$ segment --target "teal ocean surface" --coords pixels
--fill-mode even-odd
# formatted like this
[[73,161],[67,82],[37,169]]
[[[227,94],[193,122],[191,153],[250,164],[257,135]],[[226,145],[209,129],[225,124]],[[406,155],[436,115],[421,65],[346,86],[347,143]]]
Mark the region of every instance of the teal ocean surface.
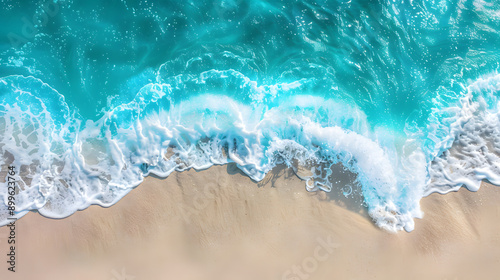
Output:
[[[295,170],[309,191],[321,190],[349,194],[352,189],[361,189],[365,205],[377,226],[393,231],[414,229],[414,218],[423,217],[419,204],[422,197],[434,192],[446,193],[464,186],[475,192],[483,179],[500,185],[500,2],[495,0],[404,0],[400,1],[368,0],[281,0],[192,0],[180,1],[78,0],[56,1],[0,0],[0,165],[3,173],[10,165],[16,168],[15,215],[17,219],[33,209],[48,217],[61,218],[94,204],[110,207],[151,174],[165,177],[173,172],[233,162],[252,179],[259,181],[277,165],[284,164]],[[9,193],[7,187],[0,187],[0,226],[9,223]],[[342,172],[356,174],[356,179],[348,184],[338,185],[339,165]]]

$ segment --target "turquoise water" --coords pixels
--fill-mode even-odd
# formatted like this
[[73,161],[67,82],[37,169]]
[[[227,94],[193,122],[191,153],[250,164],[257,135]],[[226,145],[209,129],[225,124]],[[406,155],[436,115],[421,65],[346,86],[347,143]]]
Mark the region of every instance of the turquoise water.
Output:
[[[20,171],[16,217],[35,209],[48,217],[65,217],[92,204],[113,205],[148,175],[168,176],[172,172],[233,162],[254,180],[260,180],[276,165],[285,164],[297,171],[300,166],[312,172],[300,175],[309,191],[320,190],[342,192],[330,170],[339,163],[358,176],[354,184],[362,189],[365,204],[376,224],[389,230],[413,229],[413,219],[422,216],[419,205],[420,198],[433,192],[444,193],[464,186],[475,191],[483,178],[500,185],[500,123],[499,114],[500,76],[500,1],[262,1],[227,0],[197,1],[31,1],[0,0],[0,134],[1,169],[14,165]],[[6,189],[0,189],[1,210],[6,210],[8,198]],[[7,211],[0,211],[0,224],[7,224]]]

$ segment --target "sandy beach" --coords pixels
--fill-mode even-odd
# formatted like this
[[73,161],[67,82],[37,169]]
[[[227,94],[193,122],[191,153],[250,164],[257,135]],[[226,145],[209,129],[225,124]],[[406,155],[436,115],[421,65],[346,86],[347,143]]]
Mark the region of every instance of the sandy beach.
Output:
[[3,260],[0,266],[0,279],[182,279],[497,279],[500,266],[500,189],[485,183],[476,194],[465,189],[445,195],[433,194],[421,201],[425,217],[416,221],[415,231],[411,232],[388,233],[376,227],[368,217],[364,208],[356,198],[345,198],[337,189],[331,193],[306,191],[303,182],[290,170],[282,167],[274,169],[262,182],[254,182],[238,170],[234,164],[224,166],[216,166],[204,171],[190,171],[173,174],[166,179],[150,177],[110,209],[94,206],[61,220],[48,219],[36,213],[30,213],[16,223],[16,273],[7,270],[8,227],[0,227],[0,252]]

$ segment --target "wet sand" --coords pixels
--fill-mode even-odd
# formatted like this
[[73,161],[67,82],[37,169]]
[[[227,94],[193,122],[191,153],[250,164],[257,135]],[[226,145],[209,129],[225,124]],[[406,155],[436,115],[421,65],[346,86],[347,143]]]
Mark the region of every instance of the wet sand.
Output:
[[302,181],[290,170],[281,167],[268,174],[262,182],[254,182],[231,164],[198,172],[194,170],[173,174],[166,179],[150,177],[114,206],[107,208],[92,206],[65,219],[59,220],[45,218],[36,213],[30,213],[16,223],[16,273],[7,271],[8,227],[0,227],[0,253],[5,261],[0,263],[0,279],[177,279],[462,279],[496,279],[500,273],[500,188],[484,183],[479,192],[473,193],[465,189],[445,195],[434,194],[420,201],[425,217],[416,221],[415,230],[411,232],[388,233],[374,226],[357,197],[345,199],[338,189],[329,194],[322,192],[307,192]]

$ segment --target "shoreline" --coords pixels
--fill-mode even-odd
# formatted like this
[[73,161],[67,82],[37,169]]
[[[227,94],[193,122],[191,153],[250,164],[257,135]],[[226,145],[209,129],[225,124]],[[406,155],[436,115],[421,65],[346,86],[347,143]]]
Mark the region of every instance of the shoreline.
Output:
[[[37,279],[111,279],[124,268],[126,273],[139,279],[373,279],[427,278],[432,279],[469,279],[494,277],[500,271],[497,267],[500,260],[500,206],[495,205],[500,199],[500,189],[485,182],[476,194],[462,188],[457,192],[444,195],[432,194],[421,201],[424,218],[415,220],[415,231],[391,233],[378,229],[367,216],[366,209],[352,199],[343,197],[342,192],[307,192],[302,181],[290,169],[278,168],[269,173],[263,181],[255,183],[232,164],[214,167],[201,171],[192,170],[174,173],[165,179],[146,177],[143,183],[110,208],[92,206],[65,219],[51,219],[32,212],[16,222],[17,258],[17,273],[7,272],[7,264],[0,266],[0,276],[10,279],[25,279],[36,275]],[[0,230],[0,254],[7,249],[7,229],[3,226]]]

